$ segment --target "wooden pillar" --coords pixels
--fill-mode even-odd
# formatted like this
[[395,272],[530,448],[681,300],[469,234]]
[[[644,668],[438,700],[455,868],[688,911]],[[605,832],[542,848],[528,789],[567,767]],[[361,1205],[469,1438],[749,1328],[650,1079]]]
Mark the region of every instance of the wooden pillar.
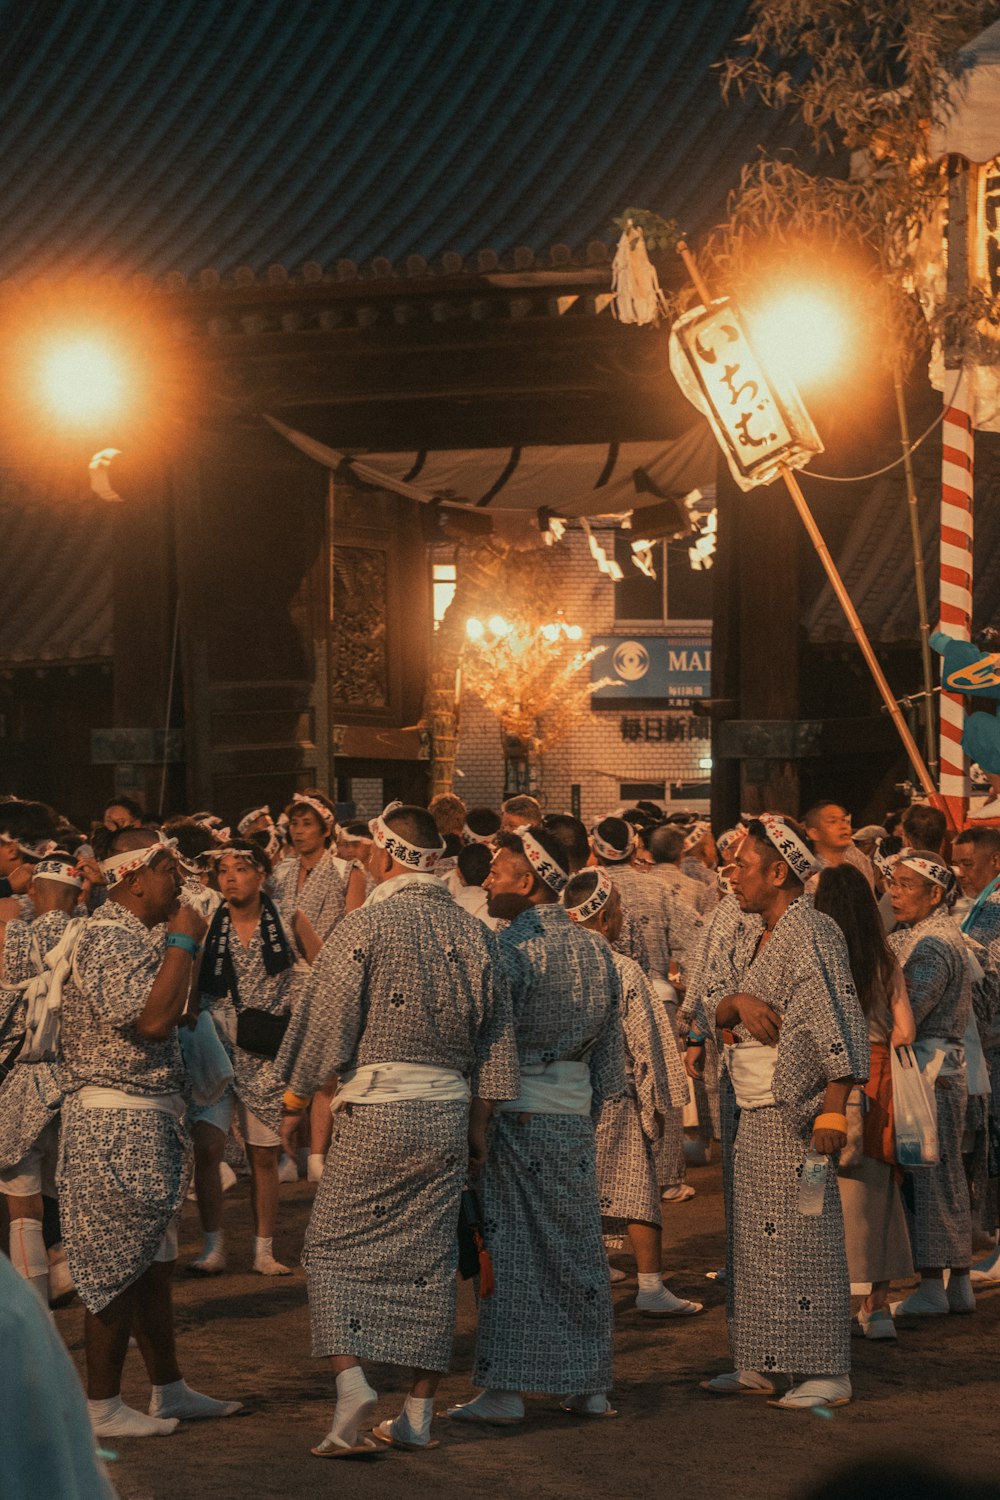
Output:
[[[170,681],[176,598],[172,513],[168,479],[162,468],[132,466],[123,461],[115,467],[114,483],[123,500],[114,504],[112,524],[112,558],[114,605],[114,713],[115,747],[114,791],[138,798],[153,817],[160,811],[163,744],[169,714],[172,724],[180,723],[179,683],[175,685],[175,702],[171,705]],[[165,803],[180,793],[180,764],[169,759]]]
[[235,425],[206,433],[174,473],[188,778],[187,800],[189,808],[210,808],[231,821],[248,805],[267,802],[278,811],[297,787],[328,784],[330,760],[324,677],[317,674],[315,644],[327,635],[325,569],[328,492],[327,473],[267,430],[238,429]]

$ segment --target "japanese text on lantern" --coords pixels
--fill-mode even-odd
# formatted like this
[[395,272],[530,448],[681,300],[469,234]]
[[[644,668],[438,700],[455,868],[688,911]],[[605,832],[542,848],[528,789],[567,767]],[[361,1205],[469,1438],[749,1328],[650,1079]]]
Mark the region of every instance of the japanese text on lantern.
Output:
[[780,464],[799,467],[823,447],[793,385],[765,372],[742,325],[738,310],[730,299],[721,299],[699,315],[680,320],[674,327],[718,437],[741,475],[758,483],[767,483],[778,474]]

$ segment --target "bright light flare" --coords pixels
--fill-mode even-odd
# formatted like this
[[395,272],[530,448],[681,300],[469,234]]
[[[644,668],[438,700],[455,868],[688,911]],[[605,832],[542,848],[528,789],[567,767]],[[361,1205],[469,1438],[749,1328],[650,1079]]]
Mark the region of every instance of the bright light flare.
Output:
[[52,413],[60,422],[72,425],[83,425],[121,417],[129,384],[126,362],[114,347],[98,338],[84,335],[79,337],[54,340],[42,351],[39,360],[41,395]]
[[776,375],[783,374],[796,383],[807,384],[832,373],[842,361],[846,350],[848,327],[844,314],[832,297],[811,289],[793,288],[781,293],[768,302],[759,303],[747,316],[754,347],[765,367]]
[[560,625],[556,624],[546,624],[541,627],[541,633],[546,642],[553,644],[558,640],[561,633]]
[[488,624],[490,630],[494,636],[501,638],[509,633],[512,627],[502,615],[496,614],[490,618]]
[[470,641],[477,642],[483,639],[485,632],[485,628],[481,621],[476,618],[469,618],[466,623],[466,634]]
[[583,636],[583,629],[578,625],[571,625],[566,627],[566,634],[569,639],[576,642],[581,640]]

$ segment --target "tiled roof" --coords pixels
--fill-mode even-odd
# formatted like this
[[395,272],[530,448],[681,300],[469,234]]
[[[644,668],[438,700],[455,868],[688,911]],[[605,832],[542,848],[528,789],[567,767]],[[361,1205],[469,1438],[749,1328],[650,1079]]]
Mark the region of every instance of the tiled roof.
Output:
[[[860,506],[842,546],[836,549],[838,566],[870,638],[884,645],[918,643],[919,637],[912,545],[905,485],[900,467],[878,480]],[[975,436],[974,565],[974,628],[1000,624],[1000,434],[978,432]],[[936,628],[938,605],[940,474],[941,442],[937,433],[915,455],[916,483],[931,627]],[[850,629],[830,586],[825,584],[803,621],[809,638],[814,644],[851,642]]]
[[609,221],[631,203],[674,217],[695,237],[720,217],[741,165],[762,145],[800,145],[785,121],[748,101],[724,109],[713,67],[742,29],[747,0],[321,0],[49,0],[45,5],[0,0],[0,184],[0,277],[102,271],[193,277],[208,267],[229,278],[240,266],[262,277],[274,266],[297,272],[306,263],[333,274],[339,262],[451,270],[473,267],[482,248],[510,266],[517,248],[545,257],[554,244],[585,260],[589,242],[610,239]]
[[7,471],[0,471],[0,535],[3,539],[4,598],[0,616],[0,664],[3,668],[92,663],[111,657],[113,650],[113,585],[111,561],[112,512],[106,503],[67,492],[65,481],[50,485],[31,476],[16,478]]

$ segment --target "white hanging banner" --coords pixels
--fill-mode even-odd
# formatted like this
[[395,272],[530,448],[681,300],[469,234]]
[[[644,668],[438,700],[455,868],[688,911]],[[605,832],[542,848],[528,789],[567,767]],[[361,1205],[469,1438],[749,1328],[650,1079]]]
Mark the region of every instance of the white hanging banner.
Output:
[[[939,341],[934,342],[929,367],[930,384],[944,393],[948,402],[968,413],[974,430],[1000,431],[1000,336],[994,326],[981,321],[965,354],[961,373],[946,366],[944,352]],[[989,298],[1000,297],[1000,155],[985,164],[970,167],[973,177],[970,194],[969,259],[970,290],[977,288]],[[927,316],[932,315],[947,298],[947,189],[943,186],[939,208],[923,235],[913,268],[913,281]]]

